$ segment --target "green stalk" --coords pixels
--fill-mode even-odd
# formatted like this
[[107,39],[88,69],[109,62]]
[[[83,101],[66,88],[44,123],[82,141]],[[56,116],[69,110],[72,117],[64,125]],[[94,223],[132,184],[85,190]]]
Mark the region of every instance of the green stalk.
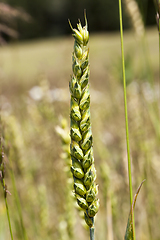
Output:
[[10,232],[11,240],[13,240],[13,236],[11,224],[9,212],[7,198],[7,192],[6,191],[4,179],[3,180],[4,191],[4,195],[6,210],[7,216],[9,227]]
[[[126,132],[126,138],[127,148],[128,166],[129,183],[130,197],[130,206],[132,206],[133,197],[132,188],[132,181],[131,164],[130,153],[129,138],[128,121],[127,104],[126,84],[125,71],[125,65],[124,54],[123,37],[123,31],[122,14],[122,5],[121,0],[119,0],[119,11],[120,25],[121,43],[122,62],[122,68],[123,78],[124,96],[124,100],[125,114]],[[134,213],[132,214],[133,230],[133,239],[135,240],[135,228],[134,217]]]

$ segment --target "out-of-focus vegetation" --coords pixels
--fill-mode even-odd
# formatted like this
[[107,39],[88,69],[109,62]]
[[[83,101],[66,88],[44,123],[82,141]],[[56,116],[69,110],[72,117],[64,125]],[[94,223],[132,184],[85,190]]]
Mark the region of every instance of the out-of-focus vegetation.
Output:
[[[89,30],[92,32],[112,31],[120,29],[119,28],[118,5],[117,0],[99,0],[98,2],[95,0],[80,0],[82,1],[69,0],[7,0],[0,1],[6,3],[17,9],[21,9],[30,15],[31,19],[29,23],[17,19],[16,23],[14,25],[16,31],[20,34],[18,39],[27,39],[52,36],[62,35],[66,34],[70,34],[70,29],[67,20],[69,18],[74,26],[77,22],[77,18],[83,19],[83,13],[84,9],[87,9],[87,16],[90,21]],[[155,12],[154,8],[153,1],[147,0],[137,0],[146,26],[155,24]],[[128,28],[130,26],[130,22],[128,16],[127,11],[124,11],[124,28]],[[123,1],[124,10],[125,8],[125,1]]]
[[[66,162],[61,157],[62,150],[61,141],[54,128],[60,124],[59,116],[64,116],[69,122],[69,92],[68,87],[71,71],[71,57],[73,46],[73,38],[59,38],[7,46],[0,49],[1,108],[5,145],[6,183],[12,195],[8,195],[8,200],[14,239],[19,240],[23,239],[15,194],[12,175],[14,173],[16,185],[21,204],[24,223],[29,239],[46,239],[65,240],[70,239],[67,231],[68,221],[66,190],[68,186],[66,168]],[[120,240],[124,237],[129,210],[129,198],[124,115],[123,93],[121,67],[120,44],[119,34],[90,35],[90,68],[91,106],[92,128],[94,140],[94,147],[95,163],[97,171],[97,181],[99,185],[100,210],[97,215],[96,228],[96,239]],[[160,168],[159,153],[160,136],[158,114],[159,89],[158,84],[158,34],[155,28],[147,31],[145,41],[137,40],[133,32],[126,32],[124,37],[125,45],[127,90],[128,98],[129,124],[131,152],[133,168],[133,185],[134,193],[142,180],[146,179],[138,199],[135,211],[136,229],[137,238],[142,240],[151,239],[158,240],[160,236],[160,209],[159,205],[160,191],[159,184]],[[1,196],[0,201],[0,239],[10,239],[7,222],[4,202]],[[82,239],[88,239],[88,233],[81,224],[76,223],[82,221],[75,210],[72,216],[74,231],[77,240]],[[0,197],[3,191],[0,187]]]

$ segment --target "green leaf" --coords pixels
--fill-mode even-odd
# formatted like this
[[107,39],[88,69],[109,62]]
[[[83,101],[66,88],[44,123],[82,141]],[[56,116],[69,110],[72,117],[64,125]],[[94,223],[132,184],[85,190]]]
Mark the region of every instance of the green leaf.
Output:
[[123,239],[128,240],[134,240],[133,224],[133,213],[134,209],[138,194],[139,194],[141,188],[143,183],[144,183],[145,180],[143,180],[137,190],[135,195],[134,196],[134,197],[131,208],[128,219],[127,227],[126,229],[125,238]]

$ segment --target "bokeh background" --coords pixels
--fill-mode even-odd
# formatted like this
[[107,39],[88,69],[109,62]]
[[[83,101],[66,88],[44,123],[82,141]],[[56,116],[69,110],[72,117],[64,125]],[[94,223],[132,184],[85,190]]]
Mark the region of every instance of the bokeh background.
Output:
[[[90,35],[90,80],[92,131],[93,131],[95,164],[97,171],[97,182],[99,186],[100,209],[97,215],[95,224],[97,240],[119,240],[124,238],[130,206],[129,197],[125,127],[120,40],[118,0],[89,0],[85,1],[69,0],[9,0],[0,2],[0,98],[0,102],[3,132],[3,144],[5,148],[5,181],[11,194],[7,196],[14,239],[57,240],[89,239],[89,232],[85,226],[82,214],[77,208],[72,194],[72,181],[69,171],[70,160],[68,155],[69,141],[69,93],[68,86],[72,69],[71,63],[73,47],[73,40],[68,22],[69,18],[74,28],[79,18],[84,25],[84,9],[86,9]],[[134,194],[143,179],[146,179],[138,198],[135,210],[136,234],[138,240],[160,240],[160,209],[159,205],[160,193],[160,149],[159,102],[160,98],[158,34],[155,17],[156,13],[154,1],[146,0],[123,0],[123,15],[125,56],[130,142],[132,164],[133,190]],[[0,188],[0,240],[10,239],[2,188]],[[24,238],[24,232],[28,234]]]
[[[9,0],[5,1],[0,1],[6,3],[15,8],[21,10],[22,15],[24,15],[24,10],[30,17],[30,21],[22,21],[21,19],[17,19],[14,25],[19,34],[19,39],[32,39],[43,38],[62,35],[70,34],[70,28],[67,20],[70,19],[74,26],[77,22],[77,19],[83,19],[83,13],[85,8],[87,11],[87,15],[89,20],[89,28],[91,32],[105,32],[119,30],[119,26],[118,5],[117,0],[108,1],[100,0],[98,2],[95,0],[83,0],[79,1],[69,0],[33,0],[35,1],[27,0]],[[148,26],[155,25],[155,10],[153,1],[145,0],[137,0],[138,5],[145,23]],[[128,15],[126,10],[124,10],[124,26],[127,30],[130,26]],[[123,5],[125,5],[125,1],[123,1]],[[13,25],[13,21],[9,23]]]

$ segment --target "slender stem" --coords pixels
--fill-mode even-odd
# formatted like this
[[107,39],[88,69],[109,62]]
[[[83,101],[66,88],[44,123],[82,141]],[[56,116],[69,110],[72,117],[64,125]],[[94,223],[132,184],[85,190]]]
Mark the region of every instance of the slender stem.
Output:
[[8,220],[9,228],[10,232],[11,240],[13,240],[13,237],[11,225],[9,212],[7,199],[6,195],[6,191],[4,194],[5,203],[6,207],[7,218]]
[[94,240],[94,218],[92,218],[93,225],[90,229],[90,240]]
[[[124,96],[124,100],[125,114],[126,132],[126,138],[127,148],[128,166],[129,183],[130,195],[130,206],[132,206],[133,197],[132,188],[132,181],[131,164],[130,154],[129,139],[128,121],[127,105],[127,101],[126,86],[125,69],[124,53],[123,40],[123,31],[122,14],[122,5],[121,0],[119,0],[119,9],[120,25],[121,43],[122,61],[122,68],[123,78]],[[134,216],[134,212],[132,216],[133,224],[133,232],[134,240],[135,240],[135,229]]]

